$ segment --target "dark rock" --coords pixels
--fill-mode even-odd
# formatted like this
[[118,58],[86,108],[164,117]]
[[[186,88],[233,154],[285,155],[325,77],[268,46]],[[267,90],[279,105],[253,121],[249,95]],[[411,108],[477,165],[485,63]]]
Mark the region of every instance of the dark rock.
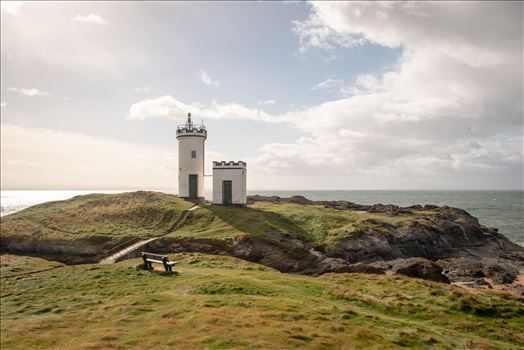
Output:
[[489,228],[488,228],[487,232],[491,234],[497,234],[498,232],[498,228],[491,227]]
[[410,258],[408,259],[401,259],[389,262],[392,266],[392,270],[394,274],[400,274],[405,275],[411,277],[421,278],[431,280],[439,282],[450,283],[449,279],[442,273],[442,268],[434,262],[427,259],[421,258]]
[[389,204],[388,205],[378,204],[374,204],[376,205],[372,205],[368,210],[369,213],[397,213],[399,208],[398,206]]
[[461,259],[456,259],[440,260],[436,262],[443,268],[443,273],[449,278],[453,281],[468,281],[473,278],[482,278],[486,276],[483,270],[483,264],[479,262],[470,259],[460,258]]
[[487,277],[491,279],[494,283],[501,284],[511,284],[516,278],[519,274],[519,270],[512,266],[511,265],[499,262],[496,262],[485,265],[483,268],[483,271]]
[[300,204],[313,204],[314,202],[302,196],[298,195],[295,195],[289,198],[285,198],[285,202]]

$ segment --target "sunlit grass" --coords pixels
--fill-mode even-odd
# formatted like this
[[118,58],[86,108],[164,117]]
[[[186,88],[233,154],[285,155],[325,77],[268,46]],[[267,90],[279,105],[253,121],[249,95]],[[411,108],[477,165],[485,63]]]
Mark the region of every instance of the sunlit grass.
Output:
[[[48,271],[49,263],[40,259],[2,256],[1,349],[97,349],[116,348],[267,349],[271,348],[354,349],[368,348],[387,349],[406,347],[445,349],[472,348],[510,349],[524,346],[524,312],[522,300],[507,295],[490,292],[470,292],[453,286],[397,276],[346,274],[328,274],[318,278],[283,274],[263,266],[228,257],[197,254],[176,254],[169,257],[179,262],[173,275],[136,269],[141,260],[130,260],[114,265],[88,265],[59,267]],[[31,265],[30,270],[43,272],[16,275],[13,266]]]
[[40,204],[2,218],[1,222],[2,236],[23,236],[41,239],[72,239],[89,238],[94,241],[98,240],[102,242],[123,236],[131,236],[150,237],[164,234],[175,223],[182,211],[194,205],[181,199],[176,196],[157,192],[138,192],[120,193],[118,194],[94,194],[79,196],[63,201],[57,201]]
[[395,216],[384,214],[375,214],[363,212],[347,211],[325,208],[321,206],[280,203],[257,202],[247,208],[213,206],[209,205],[193,211],[191,215],[180,229],[171,234],[175,237],[210,238],[219,239],[241,235],[246,235],[271,238],[271,233],[278,232],[309,242],[333,244],[355,233],[367,230],[386,234],[396,226],[400,225],[409,220],[417,220],[422,222],[426,218],[422,215],[412,214]]

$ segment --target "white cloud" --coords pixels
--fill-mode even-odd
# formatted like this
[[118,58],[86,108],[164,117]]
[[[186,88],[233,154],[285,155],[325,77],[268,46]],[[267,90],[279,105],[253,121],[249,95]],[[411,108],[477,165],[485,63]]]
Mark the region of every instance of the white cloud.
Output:
[[219,81],[213,81],[209,75],[207,74],[205,70],[200,70],[200,73],[199,73],[201,81],[206,85],[211,86],[218,87],[220,83]]
[[346,84],[342,79],[335,79],[329,78],[322,81],[318,83],[310,89],[314,91],[319,90],[325,90],[331,92],[337,91],[343,96],[355,95],[369,93],[373,92],[377,93],[382,91],[382,83],[381,78],[375,75],[371,74],[362,74],[357,76],[355,83],[351,85]]
[[133,104],[130,108],[128,115],[128,119],[142,120],[148,118],[161,118],[172,119],[181,122],[185,120],[185,116],[190,112],[203,118],[249,120],[259,122],[282,122],[286,121],[285,117],[272,115],[261,110],[246,107],[242,105],[234,103],[227,103],[223,104],[219,103],[215,100],[208,106],[194,103],[188,104],[181,102],[170,96],[165,96],[152,99],[146,99]]
[[134,90],[136,92],[150,92],[152,90],[152,86],[150,84],[149,86],[141,87],[135,87]]
[[[338,79],[331,78],[317,84],[313,89],[338,89],[346,98],[328,102],[300,111],[288,112],[282,117],[292,126],[310,135],[291,143],[276,143],[263,146],[257,164],[271,172],[299,175],[346,174],[353,176],[370,176],[377,179],[388,173],[397,185],[402,177],[419,175],[449,183],[453,178],[468,185],[466,177],[474,184],[477,178],[488,179],[491,173],[512,178],[512,186],[522,185],[523,153],[522,112],[522,3],[448,3],[422,2],[412,3],[390,2],[385,3],[357,2],[313,2],[310,18],[303,22],[294,22],[304,55],[310,47],[330,50],[336,46],[349,47],[369,43],[392,48],[402,47],[403,52],[397,64],[384,74],[360,74],[351,86]],[[484,25],[489,22],[501,24],[489,28]],[[423,179],[417,178],[415,183],[424,183]]]
[[24,88],[8,87],[8,91],[11,91],[16,92],[25,96],[33,97],[36,96],[44,96],[49,95],[49,93],[42,91],[39,90],[35,88]]
[[1,182],[3,188],[17,188],[21,187],[42,188],[84,188],[88,186],[92,188],[127,188],[172,189],[176,188],[177,174],[177,154],[174,150],[135,143],[124,142],[88,136],[82,134],[41,129],[25,128],[8,124],[1,124]]
[[[84,2],[71,4],[64,2],[26,1],[21,12],[14,20],[2,18],[2,58],[2,64],[10,67],[9,71],[18,76],[35,76],[31,69],[53,70],[53,75],[39,77],[43,80],[51,80],[50,86],[69,83],[77,77],[81,82],[97,77],[101,82],[112,78],[123,79],[125,72],[136,71],[137,67],[143,67],[145,59],[153,54],[137,41],[127,39],[135,38],[138,32],[135,21],[126,21],[126,11],[120,6],[101,6],[108,17],[122,16],[118,27],[108,32],[106,26],[95,23],[82,25],[78,22],[73,22],[69,19],[79,13],[87,15],[96,11],[99,6]],[[130,2],[128,8],[139,6]]]
[[269,100],[259,100],[258,103],[260,105],[273,105],[277,102],[276,101],[272,99],[267,99]]
[[107,20],[96,14],[92,14],[86,15],[79,14],[69,19],[72,21],[82,23],[91,23],[100,24],[102,25],[107,24]]
[[24,3],[21,1],[1,1],[0,4],[0,10],[2,14],[8,14],[13,16],[17,16],[20,12]]
[[327,89],[329,90],[333,88],[338,88],[344,84],[343,80],[339,79],[333,79],[329,78],[327,79],[322,81],[317,84],[310,89],[314,91],[316,90]]

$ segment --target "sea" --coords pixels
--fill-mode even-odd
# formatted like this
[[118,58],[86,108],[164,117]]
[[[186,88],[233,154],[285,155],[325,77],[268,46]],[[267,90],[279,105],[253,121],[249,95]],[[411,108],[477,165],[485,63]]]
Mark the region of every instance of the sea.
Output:
[[[276,190],[265,190],[263,191],[248,191],[248,195],[276,195],[282,197],[288,197],[294,195],[301,195],[312,200],[345,200],[360,204],[392,204],[402,206],[407,206],[417,204],[423,204],[445,205],[464,209],[479,219],[480,223],[489,227],[496,227],[503,234],[514,242],[524,246],[524,191],[454,191],[394,190],[299,190],[288,191]],[[116,193],[125,192],[130,190],[1,190],[1,216],[8,215],[36,204],[48,201],[69,199],[74,196],[92,193]],[[171,190],[159,190],[168,193],[175,193]],[[206,197],[210,199],[211,193],[206,193]]]

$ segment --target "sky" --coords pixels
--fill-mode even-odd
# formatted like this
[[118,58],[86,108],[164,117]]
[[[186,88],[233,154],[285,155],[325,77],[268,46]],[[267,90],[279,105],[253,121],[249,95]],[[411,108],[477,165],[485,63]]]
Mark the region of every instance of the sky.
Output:
[[146,189],[177,190],[177,153],[176,126],[183,123],[189,111],[209,129],[206,145],[206,174],[211,174],[211,160],[242,160],[248,163],[248,190],[288,190],[387,189],[391,190],[488,189],[523,189],[523,2],[68,2],[33,2],[1,1],[1,189]]

